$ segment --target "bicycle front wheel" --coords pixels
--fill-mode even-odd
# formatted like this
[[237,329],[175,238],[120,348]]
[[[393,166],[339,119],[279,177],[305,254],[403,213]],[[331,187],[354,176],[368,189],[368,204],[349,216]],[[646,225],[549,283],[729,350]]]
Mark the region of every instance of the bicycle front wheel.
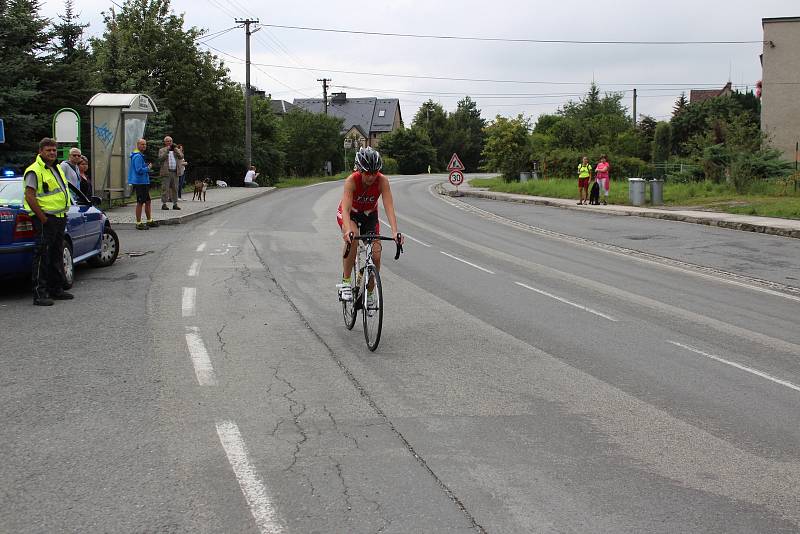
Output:
[[357,315],[355,299],[348,301],[342,301],[342,309],[344,322],[347,329],[350,330],[353,328],[356,321]]
[[[370,351],[375,351],[379,343],[382,329],[383,307],[383,302],[381,281],[379,273],[374,266],[369,266],[365,272],[361,298],[363,298],[363,309],[362,313],[364,334],[367,345]],[[374,284],[371,293],[366,289],[371,283]]]

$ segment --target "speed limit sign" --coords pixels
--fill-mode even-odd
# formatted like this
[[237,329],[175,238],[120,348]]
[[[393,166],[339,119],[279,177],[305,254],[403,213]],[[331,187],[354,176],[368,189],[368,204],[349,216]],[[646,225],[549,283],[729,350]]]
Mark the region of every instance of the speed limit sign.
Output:
[[452,170],[449,175],[449,181],[452,185],[456,186],[460,185],[463,181],[464,177],[462,172],[458,170]]

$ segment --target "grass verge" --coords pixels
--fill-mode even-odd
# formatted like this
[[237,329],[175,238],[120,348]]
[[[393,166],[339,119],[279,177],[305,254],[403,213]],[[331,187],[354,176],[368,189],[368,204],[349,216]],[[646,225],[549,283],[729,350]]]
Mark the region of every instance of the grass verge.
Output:
[[[800,191],[794,191],[793,185],[786,187],[781,183],[771,182],[760,182],[752,185],[748,193],[740,194],[727,184],[716,184],[708,181],[691,183],[665,183],[663,192],[665,205],[671,207],[685,206],[690,208],[738,214],[795,219],[800,219]],[[506,182],[501,178],[476,179],[469,182],[473,187],[487,188],[492,191],[556,198],[578,198],[577,180],[556,179],[529,181],[525,183],[515,182]],[[613,181],[610,187],[609,203],[625,205],[629,204],[627,182]]]
[[275,185],[278,188],[284,188],[299,187],[316,184],[317,183],[341,180],[347,177],[350,173],[344,172],[330,176],[302,177],[281,178]]

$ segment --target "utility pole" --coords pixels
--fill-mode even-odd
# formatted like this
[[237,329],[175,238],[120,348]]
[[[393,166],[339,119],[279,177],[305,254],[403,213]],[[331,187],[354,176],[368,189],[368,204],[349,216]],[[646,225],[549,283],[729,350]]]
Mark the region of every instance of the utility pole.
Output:
[[324,111],[327,116],[328,112],[328,101],[327,96],[328,82],[333,81],[330,79],[325,78],[321,79],[317,79],[317,81],[322,82],[323,86],[323,93]]
[[250,25],[259,23],[259,19],[235,19],[236,24],[245,24],[246,34],[246,82],[245,105],[245,157],[248,170],[252,164],[251,127],[251,94],[252,92],[250,82],[250,36],[260,28],[256,28],[251,32]]
[[637,90],[635,87],[633,90],[633,109],[632,107],[633,115],[633,124],[634,128],[636,127],[637,123]]

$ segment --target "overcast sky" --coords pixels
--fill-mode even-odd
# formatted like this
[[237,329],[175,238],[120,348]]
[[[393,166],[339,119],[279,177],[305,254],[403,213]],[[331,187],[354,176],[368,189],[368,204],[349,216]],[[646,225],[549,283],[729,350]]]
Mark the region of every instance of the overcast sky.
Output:
[[[761,44],[651,45],[546,44],[462,41],[357,35],[262,27],[251,41],[251,60],[262,65],[251,69],[251,83],[282,100],[322,96],[320,78],[332,78],[333,91],[344,91],[350,96],[398,97],[406,126],[424,100],[431,98],[452,111],[462,95],[471,94],[486,118],[522,113],[534,119],[540,114],[553,112],[568,99],[577,99],[594,79],[603,91],[625,91],[625,103],[630,109],[634,86],[639,90],[638,112],[667,120],[676,97],[684,90],[724,86],[729,79],[735,85],[752,88],[761,75]],[[800,16],[799,0],[674,0],[667,2],[644,0],[569,0],[553,1],[401,0],[364,2],[320,1],[250,2],[246,0],[173,0],[173,10],[185,14],[186,24],[217,32],[235,26],[234,18],[253,18],[269,24],[377,32],[551,40],[628,41],[760,41],[763,37],[761,22],[762,17]],[[244,82],[244,68],[245,44],[244,29],[236,29],[207,42],[229,67],[233,79]],[[114,6],[110,0],[74,0],[74,5],[92,36],[103,32],[101,12]],[[324,69],[386,74],[538,82],[548,83],[508,83],[422,79],[328,72]],[[63,0],[44,0],[42,14],[52,18],[63,11]]]

